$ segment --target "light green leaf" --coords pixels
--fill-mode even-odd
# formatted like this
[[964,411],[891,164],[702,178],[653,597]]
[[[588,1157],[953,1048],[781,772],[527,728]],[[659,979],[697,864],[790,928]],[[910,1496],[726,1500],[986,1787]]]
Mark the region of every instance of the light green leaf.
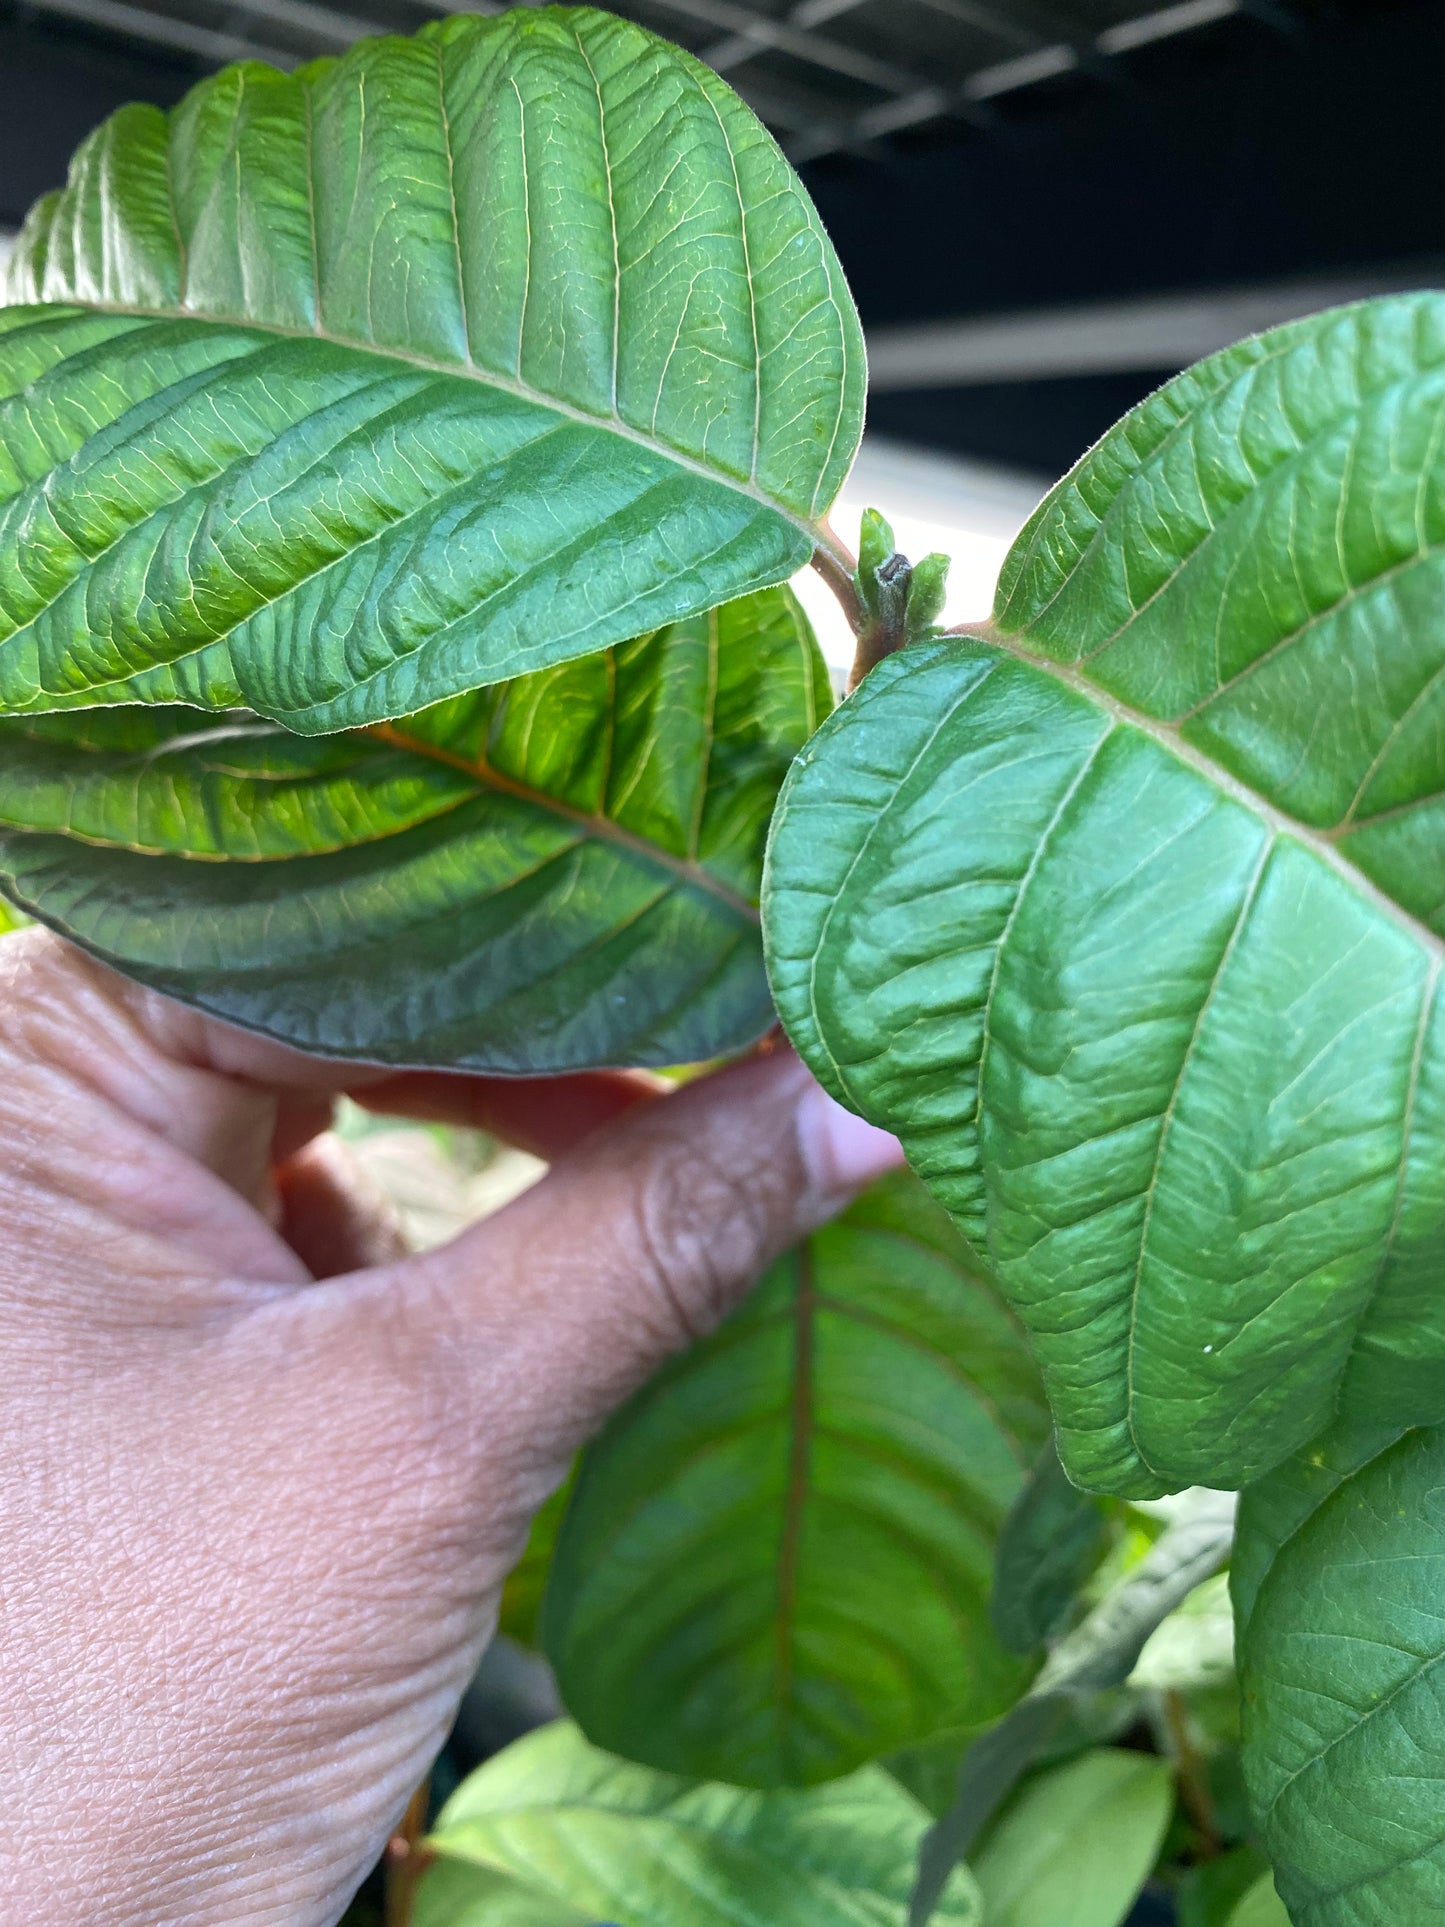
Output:
[[543,1614],[543,1636],[569,1710],[596,1743],[659,1768],[764,1787],[814,1784],[944,1728],[993,1718],[1015,1700],[1030,1670],[1000,1647],[987,1618],[995,1533],[1048,1422],[1022,1337],[947,1221],[913,1178],[883,1183],[774,1268],[737,1316],[643,1390],[589,1452],[555,1550]]
[[0,897],[0,935],[5,935],[25,926],[29,920],[20,911]]
[[1101,1748],[1035,1777],[1020,1790],[975,1852],[971,1863],[982,1897],[989,1927],[1120,1927],[1153,1868],[1173,1809],[1173,1788],[1168,1764],[1155,1756]]
[[[1279,1897],[1272,1876],[1266,1872],[1242,1899],[1229,1920],[1228,1927],[1291,1927],[1290,1917]],[[1396,1916],[1397,1923],[1404,1918]]]
[[0,886],[26,908],[131,975],[216,1014],[315,1053],[383,1062],[530,1072],[618,1062],[665,1064],[702,1059],[747,1045],[772,1021],[756,912],[765,824],[786,766],[831,700],[816,643],[791,591],[779,587],[593,657],[463,697],[395,725],[323,739],[302,739],[251,716],[216,721],[176,708],[0,720]]
[[592,1917],[525,1888],[509,1878],[461,1861],[440,1858],[428,1869],[417,1889],[411,1916],[411,1927],[595,1927]]
[[249,62],[204,81],[172,112],[124,107],[79,150],[67,189],[36,206],[15,249],[0,327],[0,710],[31,712],[135,701],[251,708],[305,734],[365,725],[601,648],[783,578],[805,563],[858,443],[865,377],[860,331],[840,269],[810,201],[770,137],[722,81],[688,55],[632,24],[591,8],[542,7],[431,23],[413,39],[376,39],[289,77]]
[[764,903],[775,995],[790,1036],[835,1096],[901,1135],[912,1162],[990,1257],[1035,1340],[1071,1477],[1125,1495],[1249,1483],[1307,1442],[1334,1414],[1445,1418],[1445,1008],[1438,995],[1445,914],[1445,624],[1445,296],[1386,299],[1296,324],[1213,358],[1136,409],[1051,495],[1014,547],[988,638],[925,643],[882,664],[806,751],[780,801]]
[[1058,1642],[1027,1695],[964,1754],[953,1803],[930,1830],[923,1847],[908,1917],[909,1927],[929,1927],[951,1869],[969,1853],[1022,1774],[1057,1740],[1067,1721],[1090,1714],[1092,1701],[1128,1681],[1152,1632],[1228,1557],[1233,1535],[1234,1504],[1225,1495],[1204,1491],[1183,1495],[1174,1508],[1174,1520],[1138,1563],[1116,1582],[1079,1625]]
[[1066,1620],[1080,1589],[1102,1557],[1107,1534],[1107,1516],[1099,1501],[1075,1487],[1063,1472],[1051,1437],[1040,1459],[1007,1516],[999,1538],[990,1608],[994,1626],[1007,1649],[1025,1653],[1043,1644]]
[[1251,1805],[1294,1927],[1400,1927],[1445,1916],[1445,1745],[1445,1427],[1410,1431],[1382,1452],[1346,1470],[1350,1454],[1312,1449],[1305,1468],[1288,1467],[1248,1500],[1241,1517],[1241,1547],[1251,1546],[1252,1604],[1241,1632],[1244,1756]]
[[1232,1916],[1243,1897],[1260,1882],[1260,1877],[1269,1878],[1267,1863],[1254,1847],[1246,1845],[1188,1868],[1179,1883],[1176,1894],[1178,1927],[1232,1927]]
[[[562,1723],[527,1737],[474,1774],[445,1806],[430,1843],[439,1853],[509,1875],[538,1895],[561,1903],[589,1921],[614,1921],[625,1927],[902,1927],[912,1864],[927,1818],[922,1808],[879,1768],[810,1792],[756,1793],[728,1786],[691,1782],[618,1761],[587,1746],[573,1726]],[[951,1927],[981,1927],[982,1914],[972,1878],[961,1870],[950,1887],[940,1919]]]
[[1129,1679],[1130,1688],[1160,1692],[1192,1692],[1232,1683],[1234,1675],[1234,1623],[1227,1575],[1217,1574],[1199,1586],[1152,1632]]

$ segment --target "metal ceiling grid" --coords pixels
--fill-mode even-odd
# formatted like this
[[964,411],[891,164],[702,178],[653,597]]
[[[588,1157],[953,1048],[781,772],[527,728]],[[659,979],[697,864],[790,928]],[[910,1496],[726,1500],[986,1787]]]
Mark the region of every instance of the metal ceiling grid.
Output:
[[[1277,0],[1179,0],[1150,6],[1146,0],[862,0],[628,0],[614,9],[680,41],[734,83],[800,164],[840,150],[871,149],[891,135],[949,117],[987,124],[993,102],[1062,75],[1110,77],[1121,60],[1135,50],[1245,13],[1287,25]],[[254,57],[288,68],[377,32],[411,31],[425,19],[447,11],[502,12],[499,0],[249,0],[25,0],[33,9],[79,21],[113,35],[171,48],[207,66]]]

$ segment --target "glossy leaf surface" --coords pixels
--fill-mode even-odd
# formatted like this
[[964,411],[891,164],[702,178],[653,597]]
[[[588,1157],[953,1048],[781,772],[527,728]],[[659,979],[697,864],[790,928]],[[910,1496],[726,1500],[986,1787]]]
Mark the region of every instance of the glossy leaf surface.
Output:
[[704,1058],[748,1044],[771,1021],[756,903],[766,823],[783,772],[830,702],[823,662],[791,591],[779,587],[579,662],[477,692],[380,730],[306,740],[256,718],[209,719],[185,708],[0,719],[0,889],[130,975],[205,1009],[313,1052],[375,1061],[526,1072],[617,1062],[667,1064]]
[[1249,1483],[1313,1437],[1334,1413],[1445,1418],[1445,1011],[1438,996],[1445,898],[1440,799],[1445,783],[1445,296],[1383,300],[1293,325],[1204,362],[1132,413],[1045,502],[1012,551],[990,638],[925,644],[883,664],[805,754],[779,805],[766,901],[775,995],[794,1042],[836,1096],[902,1136],[911,1160],[989,1256],[1035,1339],[1070,1474],[1083,1485],[1133,1495]]
[[971,1866],[982,1896],[989,1927],[1121,1927],[1154,1865],[1175,1803],[1169,1765],[1155,1756],[1100,1748],[1034,1777],[1010,1802],[972,1857]]
[[[475,1773],[444,1807],[430,1845],[445,1856],[505,1873],[529,1889],[590,1921],[615,1921],[626,1927],[787,1927],[902,1927],[912,1863],[927,1819],[923,1809],[879,1768],[810,1792],[761,1793],[680,1779],[619,1761],[588,1747],[573,1726],[563,1723],[528,1736]],[[981,1927],[982,1915],[972,1877],[959,1871],[938,1917],[950,1927]]]
[[1241,1549],[1251,1557],[1240,1646],[1246,1777],[1257,1823],[1294,1927],[1395,1927],[1445,1913],[1445,1832],[1441,1820],[1445,1750],[1445,1428],[1410,1431],[1382,1452],[1360,1459],[1360,1441],[1345,1450],[1314,1449],[1249,1496],[1241,1518]]
[[0,709],[14,713],[135,701],[252,708],[306,734],[369,724],[603,647],[783,578],[803,564],[857,447],[864,380],[861,334],[839,267],[810,202],[769,135],[715,74],[641,28],[590,8],[540,8],[432,23],[412,40],[375,40],[288,77],[251,62],[204,81],[172,112],[124,107],[79,150],[67,189],[38,204],[16,246],[0,328]]
[[816,1783],[944,1728],[996,1717],[1017,1697],[1030,1671],[998,1644],[987,1615],[995,1533],[1048,1422],[1021,1333],[974,1269],[949,1222],[912,1178],[884,1183],[777,1265],[728,1325],[662,1374],[616,1419],[589,1454],[557,1544],[544,1607],[543,1636],[569,1710],[597,1744],[658,1767],[757,1786]]

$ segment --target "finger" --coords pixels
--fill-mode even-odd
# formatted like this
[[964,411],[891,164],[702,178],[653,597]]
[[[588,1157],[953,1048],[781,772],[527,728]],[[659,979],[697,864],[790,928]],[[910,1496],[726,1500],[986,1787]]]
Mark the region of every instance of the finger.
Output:
[[897,1142],[835,1105],[790,1052],[744,1062],[661,1100],[631,1109],[613,1128],[595,1134],[528,1193],[481,1226],[405,1267],[401,1289],[418,1319],[432,1315],[483,1364],[490,1398],[502,1387],[517,1434],[550,1457],[569,1452],[670,1354],[712,1328],[739,1300],[772,1260],[839,1211],[862,1185],[902,1161]]
[[597,1071],[530,1079],[406,1072],[354,1092],[355,1100],[368,1111],[481,1130],[551,1163],[599,1129],[613,1123],[635,1106],[666,1094],[669,1086],[645,1073]]
[[276,1169],[276,1182],[281,1204],[279,1231],[317,1280],[394,1262],[406,1254],[408,1247],[397,1212],[365,1175],[339,1139],[327,1133],[316,1138]]

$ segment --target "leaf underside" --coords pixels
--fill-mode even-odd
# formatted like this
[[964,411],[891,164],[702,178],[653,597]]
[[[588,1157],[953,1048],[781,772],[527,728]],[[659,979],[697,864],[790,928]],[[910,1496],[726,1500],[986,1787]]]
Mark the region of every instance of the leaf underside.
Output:
[[1040,508],[1007,563],[990,638],[923,645],[883,664],[805,752],[779,803],[764,898],[773,983],[784,1024],[819,1077],[851,1107],[899,1132],[916,1168],[988,1253],[1036,1343],[1069,1472],[1082,1485],[1129,1494],[1249,1483],[1314,1436],[1338,1408],[1362,1422],[1445,1418],[1445,1016],[1438,996],[1445,897],[1440,821],[1445,749],[1445,298],[1428,294],[1371,303],[1290,326],[1203,363],[1126,418]]
[[[449,1859],[467,1860],[510,1876],[528,1889],[559,1903],[559,1918],[622,1922],[629,1927],[751,1927],[902,1927],[912,1864],[928,1816],[883,1770],[872,1768],[816,1791],[763,1793],[684,1780],[616,1760],[587,1746],[574,1727],[562,1722],[519,1741],[473,1775],[444,1807],[429,1845]],[[951,1884],[938,1917],[940,1927],[981,1927],[982,1913],[974,1881],[960,1869]]]
[[[1245,1770],[1255,1817],[1293,1927],[1394,1927],[1445,1915],[1445,1840],[1440,1797],[1445,1774],[1445,1619],[1445,1428],[1411,1430],[1383,1448],[1360,1432],[1339,1435],[1282,1469],[1245,1498],[1239,1525],[1243,1584],[1237,1577]],[[1260,1899],[1260,1924],[1273,1917]]]
[[724,84],[692,58],[634,25],[588,8],[544,8],[433,23],[412,40],[373,40],[291,77],[248,63],[204,81],[168,116],[142,105],[120,110],[78,152],[67,189],[37,204],[17,244],[0,322],[0,711],[18,713],[136,702],[253,709],[305,734],[362,726],[604,647],[781,579],[805,562],[862,431],[863,351],[854,309],[814,208],[769,136]]
[[792,591],[778,587],[578,662],[482,690],[375,731],[302,739],[256,717],[213,718],[175,707],[0,720],[0,886],[21,905],[131,976],[218,1015],[315,1053],[396,1064],[519,1072],[698,1060],[746,1046],[772,1021],[756,912],[764,837],[778,783],[831,701],[824,666]]
[[1030,1671],[1000,1647],[987,1620],[994,1536],[1048,1422],[1022,1336],[969,1262],[955,1231],[912,1178],[883,1184],[774,1268],[740,1314],[635,1398],[589,1453],[556,1547],[544,1605],[543,1633],[567,1706],[594,1742],[661,1769],[760,1786],[815,1784],[947,1727],[991,1719],[1012,1703]]

